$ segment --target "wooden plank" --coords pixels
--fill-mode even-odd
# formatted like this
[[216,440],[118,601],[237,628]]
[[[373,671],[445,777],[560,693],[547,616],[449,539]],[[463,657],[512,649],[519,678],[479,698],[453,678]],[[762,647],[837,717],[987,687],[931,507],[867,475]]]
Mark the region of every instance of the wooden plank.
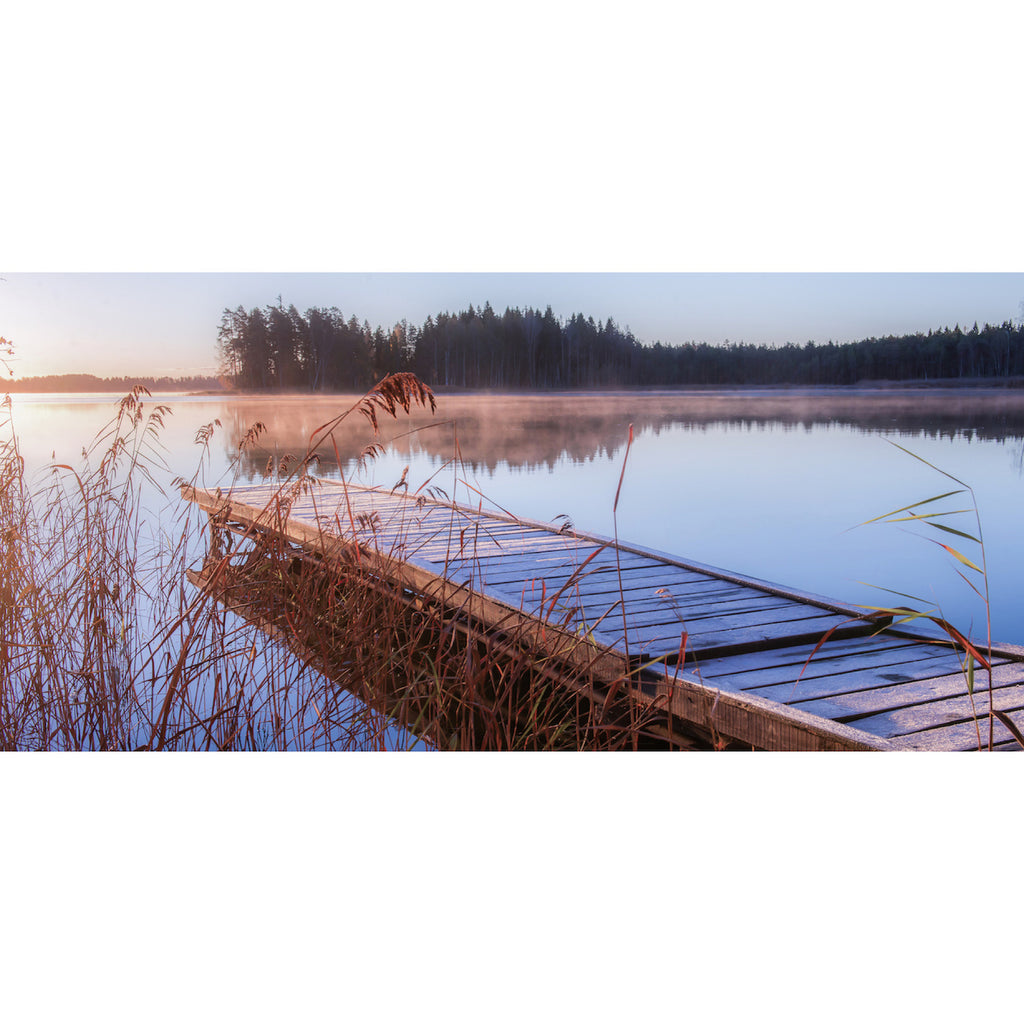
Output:
[[[650,569],[635,573],[624,571],[620,577],[613,568],[594,570],[591,562],[572,584],[573,592],[584,605],[616,598],[621,594],[629,594],[631,600],[649,599],[660,600],[659,590],[664,589],[656,571]],[[487,573],[488,584],[499,588],[539,591],[543,582],[548,593],[557,593],[570,579],[573,573],[563,573],[550,577],[540,574],[533,578],[502,580]],[[692,600],[707,599],[713,596],[749,596],[758,592],[713,578],[691,580],[688,585]]]
[[[709,620],[696,629],[687,631],[692,645],[698,650],[712,645],[712,638],[721,638],[743,637],[742,643],[775,641],[782,637],[822,635],[832,628],[843,624],[845,620],[841,617],[822,612],[814,615],[816,609],[799,609],[786,613],[790,618],[773,618],[767,622],[756,621],[758,616],[751,616],[755,621],[745,621],[747,617],[735,617],[740,621],[734,621],[730,616]],[[666,637],[677,641],[684,629],[680,623],[656,623],[638,625],[630,631],[632,642],[644,644],[650,641],[656,642]]]
[[[987,709],[980,709],[977,729],[973,720],[959,722],[952,725],[942,725],[894,737],[886,741],[892,750],[933,751],[975,751],[979,750],[978,733],[981,737],[981,749],[987,749],[989,738],[989,723]],[[1009,730],[996,719],[992,731],[994,743],[1004,749],[1020,752],[1020,748]],[[1011,718],[1024,732],[1024,712],[1010,713]]]
[[[776,692],[775,688],[758,688],[748,691],[830,718],[848,721],[904,707],[928,704],[941,698],[967,695],[967,684],[963,673],[956,669],[951,672],[942,672],[942,664],[929,669],[923,665],[919,675],[887,686],[878,676],[854,674],[854,682],[860,684],[856,689],[850,687],[850,676],[829,677],[804,690],[802,683],[788,688],[789,692]],[[1012,685],[1024,678],[1018,663],[1006,663],[993,669],[993,688],[1000,688]],[[983,693],[987,702],[988,683],[979,675],[976,681],[975,700]]]
[[[644,600],[670,608],[676,605],[682,607],[698,604],[712,595],[732,595],[737,598],[762,596],[787,598],[783,595],[775,595],[711,577],[692,576],[685,579],[666,579],[667,573],[662,566],[650,565],[624,567],[620,575],[614,564],[605,564],[596,560],[588,564],[578,580],[578,592],[582,601],[597,600],[625,593],[631,595],[631,600]],[[543,580],[548,591],[558,591],[574,573],[570,570],[553,570],[533,574],[489,571],[485,575],[490,585],[529,587]]]
[[454,568],[472,566],[484,574],[490,574],[493,570],[520,569],[527,575],[532,571],[545,574],[563,569],[573,570],[579,567],[589,555],[600,549],[595,546],[565,545],[553,545],[549,548],[526,552],[512,546],[507,550],[483,555],[467,554],[449,559],[448,565]]
[[434,528],[441,527],[450,532],[453,542],[458,546],[460,542],[469,550],[474,541],[483,546],[496,546],[500,553],[506,544],[512,548],[524,543],[542,542],[551,547],[573,548],[579,544],[549,531],[541,531],[533,529],[516,529],[509,527],[495,529],[485,522],[481,522],[475,517],[463,520],[455,519],[444,522],[435,519],[421,520],[414,517],[410,520],[399,525],[406,526],[411,522],[419,526]]
[[[683,604],[668,600],[656,592],[652,593],[649,588],[633,591],[627,590],[622,592],[632,613],[639,616],[664,616],[664,621],[685,622],[722,613],[727,614],[786,607],[796,604],[788,599],[755,591],[707,589],[691,595]],[[619,591],[597,595],[581,592],[577,595],[574,587],[572,597],[584,611],[597,610],[610,605],[612,597],[618,601]]]
[[710,610],[705,614],[694,614],[683,620],[676,614],[667,613],[663,610],[635,610],[632,603],[627,603],[627,613],[625,617],[630,629],[639,631],[660,630],[664,627],[670,627],[677,631],[686,631],[696,636],[710,630],[735,629],[758,625],[770,626],[789,621],[819,617],[826,615],[822,610],[793,602],[788,602],[773,604],[766,608],[737,608],[722,606]]
[[867,635],[829,641],[816,652],[812,645],[798,646],[775,651],[734,656],[726,658],[706,658],[701,660],[701,671],[706,678],[733,681],[739,686],[792,682],[802,675],[804,679],[869,668],[891,666],[932,658],[952,656],[949,647],[941,648],[893,640],[884,635],[878,636]]
[[[375,520],[370,524],[357,521],[357,532],[362,538],[377,535],[397,535],[406,540],[410,545],[427,543],[456,550],[472,550],[473,544],[482,545],[492,543],[471,524],[464,524],[449,518],[423,518],[413,517],[407,520]],[[548,539],[538,535],[534,540],[547,543]],[[345,534],[351,533],[349,524],[343,523]],[[303,517],[292,516],[298,520]]]
[[506,541],[503,548],[485,540],[472,537],[460,538],[457,534],[453,536],[437,536],[413,545],[416,555],[437,564],[458,565],[472,564],[486,572],[495,569],[504,573],[543,573],[547,571],[558,571],[558,566],[551,561],[573,551],[547,538],[518,538]]
[[[531,573],[528,566],[512,563],[507,567],[503,564],[499,567],[488,568],[487,575],[489,582],[496,585],[512,582],[524,583],[543,578],[549,587],[554,586],[556,590],[574,574],[573,570],[565,569],[550,572],[542,571]],[[601,577],[617,579],[618,570],[613,556],[609,557],[603,552],[587,564],[585,572],[588,581]],[[658,567],[648,562],[639,560],[634,557],[633,561],[621,563],[623,578],[631,578],[629,570],[639,570],[653,579],[658,574]]]
[[[409,528],[414,526],[425,529],[439,529],[458,528],[458,524],[463,524],[467,520],[454,508],[428,508],[418,509],[414,507],[395,511],[381,509],[370,506],[363,506],[358,503],[325,505],[319,501],[315,507],[322,513],[328,513],[338,518],[341,522],[351,526],[351,519],[355,519],[358,527],[361,519],[378,523],[383,527],[400,528]],[[312,505],[293,506],[292,514],[301,517],[307,516],[314,506]]]
[[[738,689],[748,690],[789,703],[794,699],[812,699],[833,694],[909,683],[915,680],[960,673],[960,665],[955,655],[934,656],[926,652],[906,652],[900,660],[892,663],[879,662],[877,658],[858,659],[852,656],[845,658],[830,669],[828,665],[810,668],[801,676],[799,668],[767,669],[760,673],[748,673],[741,679],[728,677]],[[794,685],[800,689],[789,693]]]
[[646,593],[628,598],[630,608],[639,613],[664,610],[673,614],[677,621],[686,621],[723,612],[729,613],[785,607],[795,603],[789,599],[756,591],[741,591],[731,591],[693,594],[684,601],[671,600],[664,595]]
[[573,620],[594,626],[611,620],[620,631],[624,623],[628,628],[632,640],[654,634],[680,636],[684,631],[693,638],[712,632],[819,617],[805,605],[776,604],[761,608],[753,607],[719,608],[700,616],[693,616],[683,621],[676,617],[649,610],[639,609],[627,599],[624,613],[621,601],[583,606],[575,603],[570,596],[559,600],[553,610],[551,595],[542,607],[536,600],[523,602],[524,609],[534,614],[555,614],[558,618],[570,613]]
[[[574,531],[576,537],[616,547],[624,554],[637,554],[668,567],[676,567],[773,593],[779,594],[832,610],[858,616],[864,615],[864,608],[819,595],[795,589],[691,560],[683,560],[679,556],[593,533]],[[552,529],[551,524],[532,523],[544,529]],[[516,522],[533,522],[525,519]]]
[[837,695],[870,692],[895,686],[906,686],[915,677],[927,679],[958,672],[955,663],[939,660],[931,663],[923,660],[911,679],[902,679],[894,684],[875,668],[825,674],[815,677],[778,681],[761,686],[753,685],[748,682],[739,686],[734,677],[715,681],[719,685],[728,684],[739,691],[754,693],[780,703],[804,706],[802,702],[828,699]]
[[[638,615],[659,617],[682,624],[683,619],[672,606],[667,606],[648,587],[632,590],[627,587],[621,589],[610,587],[602,592],[595,592],[586,582],[578,586],[574,584],[564,591],[563,601],[575,603],[588,616],[603,613],[604,609],[625,601],[629,608],[636,609]],[[701,590],[698,603],[706,605],[720,603],[724,609],[733,601],[738,601],[754,596],[749,592],[743,594],[713,586]]]
[[534,601],[540,603],[542,593],[548,601],[564,590],[563,601],[575,600],[572,596],[575,590],[575,584],[572,580],[573,573],[580,573],[580,567],[571,565],[563,567],[569,574],[564,577],[569,586],[557,581],[547,581],[542,575],[524,582],[519,576],[503,583],[495,584],[490,571],[468,562],[453,566],[438,567],[438,571],[443,571],[452,578],[463,579],[473,579],[479,587],[501,595],[503,599],[518,605]]
[[519,526],[512,524],[491,522],[486,518],[476,514],[461,516],[457,515],[454,521],[457,532],[464,532],[468,535],[474,533],[492,540],[500,542],[522,538],[544,538],[554,544],[560,544],[568,547],[577,546],[580,542],[573,538],[553,531],[525,525]]
[[681,621],[673,609],[666,610],[655,606],[640,606],[627,598],[625,616],[619,599],[580,603],[575,593],[568,591],[558,599],[556,607],[551,610],[557,594],[545,591],[545,599],[535,590],[527,595],[517,595],[524,610],[534,615],[556,614],[560,617],[571,611],[574,620],[594,624],[614,614],[616,623],[627,622],[631,633],[654,630],[664,633],[667,626],[677,634],[685,630],[694,635],[710,630],[728,628],[733,629],[756,624],[779,622],[822,615],[822,610],[762,594],[745,599],[705,605],[702,613]]
[[[682,599],[689,595],[699,593],[702,588],[713,587],[723,591],[751,594],[764,592],[753,588],[745,587],[719,577],[652,563],[642,563],[634,567],[625,565],[622,573],[624,589],[638,589],[646,587],[654,594],[662,591],[667,595]],[[602,584],[614,579],[614,566],[611,577],[597,581]]]
[[[969,720],[972,716],[972,703],[962,679],[950,676],[943,679],[937,690],[949,694],[938,699],[927,700],[924,689],[918,689],[919,703],[909,703],[913,695],[904,695],[908,700],[903,704],[873,714],[853,713],[833,716],[845,720],[856,718],[856,728],[887,738]],[[998,668],[994,673],[1000,681],[992,692],[993,706],[1000,711],[1014,711],[1024,708],[1024,668],[1018,663],[999,667],[1008,671],[1002,676]],[[975,690],[973,705],[979,714],[987,713],[989,702],[989,691]],[[816,713],[812,708],[804,708],[811,713]]]
[[[604,616],[584,618],[571,607],[563,609],[556,608],[552,617],[558,621],[564,620],[581,626],[601,637],[603,642],[620,646],[624,621],[628,629],[630,647],[647,650],[667,639],[671,642],[671,654],[677,650],[683,633],[687,632],[689,649],[695,651],[722,646],[747,646],[753,643],[776,642],[785,637],[819,635],[844,622],[842,618],[828,615],[820,610],[797,606],[793,609],[777,609],[759,613],[711,618],[684,625],[677,623],[647,622],[618,607],[611,607]],[[540,615],[540,604],[522,606],[528,614]]]
[[357,502],[326,504],[313,498],[295,503],[291,509],[291,517],[308,522],[312,516],[327,516],[350,529],[354,519],[358,530],[367,528],[361,520],[371,520],[382,529],[403,529],[412,528],[436,530],[454,528],[463,521],[457,510],[449,508],[418,509],[412,507],[398,511],[385,510]]
[[[689,635],[687,651],[691,653],[712,650],[723,652],[814,642],[830,629],[845,629],[848,635],[866,627],[859,623],[851,623],[843,616],[823,614],[816,617],[779,624],[775,628],[751,627],[740,629],[724,629]],[[630,637],[630,654],[650,658],[671,657],[678,652],[682,629],[671,632],[664,630]],[[591,633],[598,642],[608,646],[621,644],[621,634],[611,633],[611,616],[607,624]]]

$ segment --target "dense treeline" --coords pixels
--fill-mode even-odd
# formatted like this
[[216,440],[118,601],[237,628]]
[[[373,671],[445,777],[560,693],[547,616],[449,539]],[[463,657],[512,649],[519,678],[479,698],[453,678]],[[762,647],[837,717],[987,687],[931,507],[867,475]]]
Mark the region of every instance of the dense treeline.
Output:
[[322,390],[358,390],[387,373],[408,370],[409,354],[414,343],[408,325],[398,325],[388,335],[379,327],[373,331],[365,320],[361,325],[353,315],[347,322],[339,309],[314,307],[300,315],[293,304],[286,309],[279,304],[247,311],[242,307],[224,310],[218,334],[218,353],[222,372],[240,387]]
[[561,320],[550,309],[507,309],[499,315],[490,306],[429,317],[419,328],[403,321],[387,331],[335,309],[315,307],[303,313],[279,303],[247,312],[243,307],[224,311],[217,340],[223,373],[240,387],[322,390],[358,390],[387,373],[410,369],[432,386],[508,390],[618,386],[751,385],[791,384],[838,385],[881,380],[895,381],[961,378],[1006,378],[1024,375],[1024,325],[1007,322],[964,331],[959,327],[909,335],[867,339],[847,344],[766,345],[689,343],[678,345],[644,344],[609,318],[604,324],[580,313]]

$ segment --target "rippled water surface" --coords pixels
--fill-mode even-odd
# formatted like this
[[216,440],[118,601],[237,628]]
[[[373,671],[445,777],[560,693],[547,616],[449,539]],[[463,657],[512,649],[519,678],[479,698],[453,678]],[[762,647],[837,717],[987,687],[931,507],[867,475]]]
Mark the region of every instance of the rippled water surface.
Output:
[[[617,534],[624,540],[832,597],[865,604],[904,602],[864,585],[889,588],[934,602],[957,624],[983,634],[984,608],[955,571],[963,568],[936,545],[893,526],[857,524],[957,486],[887,442],[893,441],[975,487],[986,541],[995,639],[1024,643],[1024,545],[1021,534],[1024,487],[1024,393],[1001,389],[781,390],[439,396],[437,413],[382,423],[386,451],[360,474],[355,460],[372,437],[365,419],[353,413],[321,450],[321,474],[391,487],[408,465],[410,488],[435,487],[463,502],[494,504],[522,517],[545,520],[568,515],[577,529],[609,536],[616,531],[615,495],[625,465],[617,513]],[[200,453],[193,440],[200,426],[218,419],[204,481],[227,486],[239,441],[254,422],[267,426],[259,446],[243,456],[235,469],[240,481],[254,481],[289,452],[301,454],[317,427],[351,406],[356,396],[324,398],[304,396],[217,398],[167,395],[152,399],[172,408],[162,437],[167,467],[163,480],[194,474]],[[41,472],[50,458],[73,463],[116,407],[116,396],[14,396],[16,424],[30,471]],[[924,530],[975,558],[978,546],[953,535]],[[950,524],[974,531],[971,518]],[[635,439],[626,457],[630,423]]]

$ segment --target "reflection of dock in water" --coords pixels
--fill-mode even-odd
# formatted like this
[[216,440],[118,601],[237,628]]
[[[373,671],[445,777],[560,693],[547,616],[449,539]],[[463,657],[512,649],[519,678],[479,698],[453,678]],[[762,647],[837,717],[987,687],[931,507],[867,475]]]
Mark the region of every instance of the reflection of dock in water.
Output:
[[[587,698],[599,705],[620,691],[643,710],[655,733],[674,745],[681,735],[770,749],[901,749],[956,750],[977,748],[978,733],[988,743],[989,674],[978,669],[971,694],[960,651],[916,633],[892,628],[858,608],[636,546],[416,496],[320,481],[282,506],[275,486],[237,487],[226,496],[187,488],[182,493],[209,513],[216,532],[270,540],[329,573],[332,564],[357,564],[411,610],[433,608],[468,637],[486,637],[528,650],[544,671],[579,691],[585,675]],[[1009,714],[1024,708],[1024,649],[1003,645],[993,652],[993,707]],[[234,575],[244,590],[217,595],[245,614],[244,575]],[[996,720],[993,737],[997,748],[1017,746],[1008,728]],[[189,575],[198,584],[215,583],[212,556],[203,572]],[[309,642],[297,652],[317,661]]]

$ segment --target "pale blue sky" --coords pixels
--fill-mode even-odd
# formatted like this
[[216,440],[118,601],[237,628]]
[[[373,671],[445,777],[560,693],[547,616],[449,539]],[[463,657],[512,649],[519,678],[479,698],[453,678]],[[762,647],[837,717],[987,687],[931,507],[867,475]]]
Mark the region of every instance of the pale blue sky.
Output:
[[[187,3],[179,15],[102,1],[93,5],[21,5],[10,12],[6,78],[17,85],[5,110],[4,159],[0,164],[0,333],[17,344],[19,375],[59,372],[190,374],[214,369],[216,328],[224,305],[333,304],[376,325],[473,304],[552,306],[556,313],[613,317],[645,341],[836,341],[1018,316],[1024,275],[849,275],[849,271],[1021,271],[1019,12],[981,0],[966,18],[958,8],[874,0],[856,9],[791,0],[774,3],[588,5],[528,0],[512,16],[502,7],[443,2],[322,5],[298,0],[283,17],[276,6]],[[823,275],[540,275],[538,271],[828,271]],[[350,271],[349,275],[237,274],[280,269]],[[363,270],[458,272],[362,275]]]
[[491,303],[498,313],[508,306],[551,306],[560,318],[578,311],[603,321],[610,316],[645,342],[726,341],[774,344],[857,340],[869,336],[1017,318],[1024,295],[1024,274],[791,274],[651,273],[587,274],[488,273],[196,274],[10,273],[0,283],[0,332],[16,345],[16,376],[83,371],[101,376],[147,374],[174,376],[213,372],[216,364],[216,335],[222,309],[242,304],[247,308],[283,300],[303,311],[313,305],[336,305],[347,315],[388,327],[405,317],[419,325],[428,315]]

